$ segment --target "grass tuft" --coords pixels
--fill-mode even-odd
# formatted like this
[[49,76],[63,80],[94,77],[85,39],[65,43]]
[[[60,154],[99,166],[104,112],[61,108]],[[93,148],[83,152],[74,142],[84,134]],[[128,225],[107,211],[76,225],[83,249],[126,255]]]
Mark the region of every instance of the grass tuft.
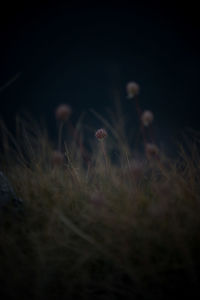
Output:
[[[105,170],[105,161],[95,137],[91,143],[93,151],[90,155],[90,163],[86,164],[76,143],[65,144],[64,160],[62,164],[55,165],[51,159],[55,149],[50,141],[46,132],[28,126],[20,121],[17,136],[13,137],[8,131],[3,123],[1,123],[1,147],[0,162],[1,168],[11,182],[18,197],[24,200],[24,209],[21,215],[13,215],[6,211],[0,211],[0,293],[10,298],[23,297],[28,299],[167,299],[175,295],[191,295],[198,290],[200,261],[200,187],[200,164],[199,139],[190,140],[187,150],[181,146],[177,159],[168,158],[161,152],[158,159],[147,159],[142,156],[138,159],[133,149],[119,139],[115,129],[109,125],[105,151],[109,161],[109,169]],[[111,154],[113,149],[118,153],[118,160],[113,159]]]

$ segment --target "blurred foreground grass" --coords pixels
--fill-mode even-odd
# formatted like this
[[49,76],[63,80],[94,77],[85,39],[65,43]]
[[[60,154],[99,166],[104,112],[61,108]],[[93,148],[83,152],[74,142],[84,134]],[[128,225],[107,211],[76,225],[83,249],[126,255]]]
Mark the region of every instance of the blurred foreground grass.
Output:
[[[24,211],[17,215],[13,214],[6,210],[0,212],[0,293],[6,298],[47,299],[168,299],[174,296],[192,296],[198,289],[199,279],[200,251],[200,158],[198,137],[190,141],[187,150],[180,146],[178,158],[174,159],[168,158],[161,154],[160,159],[147,160],[143,158],[138,159],[121,137],[113,146],[113,138],[107,137],[107,162],[106,166],[98,141],[94,141],[92,145],[93,152],[89,169],[82,160],[80,152],[75,144],[65,145],[65,159],[62,165],[56,165],[52,163],[53,148],[45,132],[30,130],[23,126],[18,142],[3,128],[0,162],[1,169],[8,177],[18,196],[24,200]],[[119,159],[114,163],[109,157],[112,147],[117,151]]]

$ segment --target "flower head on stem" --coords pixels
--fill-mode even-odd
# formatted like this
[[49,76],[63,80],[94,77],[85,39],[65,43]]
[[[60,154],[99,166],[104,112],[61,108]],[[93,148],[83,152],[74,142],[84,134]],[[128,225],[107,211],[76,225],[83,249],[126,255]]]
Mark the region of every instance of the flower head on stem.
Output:
[[100,129],[98,129],[95,134],[95,136],[101,143],[102,150],[105,161],[105,165],[107,171],[108,168],[108,160],[105,148],[104,141],[104,140],[107,136],[108,135],[106,130],[102,128]]
[[71,107],[69,105],[65,104],[62,104],[58,106],[55,112],[55,116],[58,121],[59,121],[59,125],[58,140],[58,151],[61,152],[61,151],[62,133],[64,124],[69,118],[72,112]]
[[56,118],[57,120],[62,121],[64,122],[68,120],[72,112],[71,107],[69,105],[65,104],[62,104],[58,106],[55,112]]
[[135,82],[129,82],[126,87],[127,94],[129,99],[131,99],[138,95],[140,91],[140,86]]
[[146,155],[148,159],[157,158],[158,160],[159,156],[159,151],[158,147],[154,144],[150,143],[147,143],[145,148],[146,152]]
[[141,120],[142,110],[141,110],[139,102],[138,97],[140,90],[140,86],[135,82],[130,82],[126,85],[126,89],[128,96],[129,99],[133,99],[134,97],[134,101],[138,117],[140,125],[140,129],[142,134],[144,145],[146,144],[146,134],[144,128],[144,126]]
[[107,138],[107,131],[105,129],[101,128],[102,129],[98,129],[95,134],[95,137],[99,140],[103,140],[106,136]]
[[147,110],[142,113],[141,118],[142,124],[146,127],[148,127],[151,123],[152,125],[153,119],[154,121],[154,116],[152,112],[148,110]]

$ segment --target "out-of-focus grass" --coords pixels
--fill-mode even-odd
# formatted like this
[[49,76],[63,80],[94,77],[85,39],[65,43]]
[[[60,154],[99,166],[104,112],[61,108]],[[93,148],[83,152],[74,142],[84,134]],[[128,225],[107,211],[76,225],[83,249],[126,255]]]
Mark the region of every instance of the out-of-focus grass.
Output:
[[192,142],[187,153],[182,146],[176,160],[169,159],[161,155],[160,160],[142,160],[139,164],[132,150],[118,139],[114,146],[109,141],[113,141],[111,133],[107,139],[107,150],[118,147],[119,159],[115,164],[109,159],[109,166],[105,168],[104,158],[99,149],[98,141],[94,141],[92,159],[89,169],[83,162],[77,147],[67,145],[64,166],[54,166],[52,162],[53,148],[45,132],[35,132],[32,128],[28,130],[24,124],[19,131],[17,142],[3,127],[2,149],[0,159],[1,168],[9,178],[18,196],[24,200],[24,210],[19,214],[12,214],[8,211],[1,211],[0,216],[0,292],[10,298],[43,299],[166,299],[170,297],[186,295],[191,296],[193,292],[198,290],[200,259],[200,168],[200,158],[198,141]]

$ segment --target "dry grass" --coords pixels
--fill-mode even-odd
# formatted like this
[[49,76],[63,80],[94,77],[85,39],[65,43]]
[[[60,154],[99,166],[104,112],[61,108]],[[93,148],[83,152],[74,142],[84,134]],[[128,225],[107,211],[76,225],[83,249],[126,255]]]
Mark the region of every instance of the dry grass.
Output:
[[[108,126],[109,134],[107,141],[107,167],[95,137],[92,145],[93,153],[89,169],[83,159],[74,142],[65,148],[65,163],[61,166],[53,166],[52,161],[53,147],[49,141],[46,133],[23,124],[19,125],[16,140],[8,134],[3,125],[2,149],[0,158],[1,168],[9,178],[18,196],[24,200],[24,210],[18,215],[11,214],[7,211],[0,213],[0,277],[1,293],[10,298],[45,299],[167,299],[175,294],[187,294],[191,296],[193,291],[197,290],[199,279],[200,253],[200,195],[199,191],[200,173],[200,158],[198,141],[190,142],[187,151],[181,146],[177,160],[168,159],[162,154],[160,160],[155,159],[148,161],[144,158],[139,163],[123,137],[118,135],[118,130]],[[117,163],[108,158],[112,148],[120,155]]]

